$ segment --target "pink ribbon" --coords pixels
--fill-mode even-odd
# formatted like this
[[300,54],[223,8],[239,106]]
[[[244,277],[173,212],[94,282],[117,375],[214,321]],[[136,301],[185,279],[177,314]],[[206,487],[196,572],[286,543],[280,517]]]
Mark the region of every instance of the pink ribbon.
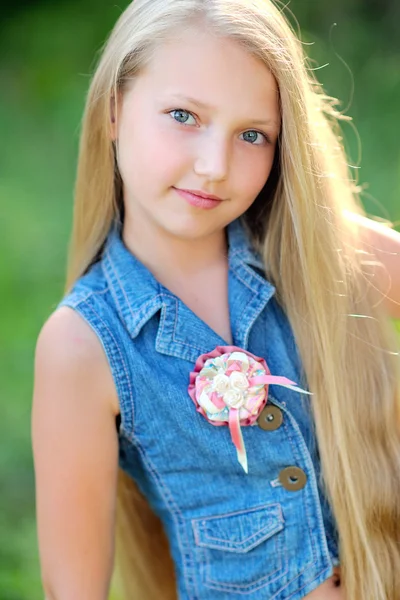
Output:
[[256,376],[249,379],[250,386],[265,384],[286,385],[296,385],[296,382],[292,381],[285,377],[280,376],[266,375],[262,375],[260,376]]

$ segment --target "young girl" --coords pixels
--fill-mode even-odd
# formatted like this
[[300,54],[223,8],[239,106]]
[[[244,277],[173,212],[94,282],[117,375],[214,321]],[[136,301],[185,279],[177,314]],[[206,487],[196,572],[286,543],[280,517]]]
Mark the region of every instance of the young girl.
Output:
[[33,412],[33,442],[36,474],[38,531],[43,579],[47,600],[106,599],[113,569],[115,529],[127,599],[248,600],[395,600],[400,598],[400,499],[399,371],[396,338],[389,318],[400,316],[399,234],[364,218],[356,187],[348,172],[333,100],[324,95],[303,55],[302,47],[280,10],[266,0],[135,0],[120,17],[104,50],[89,91],[80,147],[71,254],[66,294],[41,331],[37,344]]

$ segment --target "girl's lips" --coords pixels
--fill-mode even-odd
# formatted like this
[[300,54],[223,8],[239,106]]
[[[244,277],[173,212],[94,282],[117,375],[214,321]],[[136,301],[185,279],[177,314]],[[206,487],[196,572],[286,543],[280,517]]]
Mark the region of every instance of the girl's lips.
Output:
[[191,205],[199,208],[208,209],[214,208],[218,206],[223,200],[218,200],[207,198],[202,197],[187,191],[178,189],[179,188],[172,188]]

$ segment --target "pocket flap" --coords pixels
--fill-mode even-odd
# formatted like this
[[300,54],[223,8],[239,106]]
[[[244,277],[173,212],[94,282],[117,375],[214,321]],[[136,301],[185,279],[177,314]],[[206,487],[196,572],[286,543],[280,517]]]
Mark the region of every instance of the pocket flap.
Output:
[[192,520],[196,544],[200,546],[234,552],[245,553],[249,551],[259,544],[283,529],[284,521],[280,504],[270,504],[227,514]]

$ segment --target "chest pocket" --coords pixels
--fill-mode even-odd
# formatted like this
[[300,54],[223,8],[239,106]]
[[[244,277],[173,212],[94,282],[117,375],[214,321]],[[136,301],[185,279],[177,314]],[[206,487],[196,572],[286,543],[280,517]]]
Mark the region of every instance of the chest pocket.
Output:
[[198,557],[204,585],[217,590],[241,593],[248,593],[267,586],[281,583],[281,577],[287,572],[287,559],[284,552],[285,544],[284,521],[280,504],[268,504],[254,508],[212,517],[192,520]]

